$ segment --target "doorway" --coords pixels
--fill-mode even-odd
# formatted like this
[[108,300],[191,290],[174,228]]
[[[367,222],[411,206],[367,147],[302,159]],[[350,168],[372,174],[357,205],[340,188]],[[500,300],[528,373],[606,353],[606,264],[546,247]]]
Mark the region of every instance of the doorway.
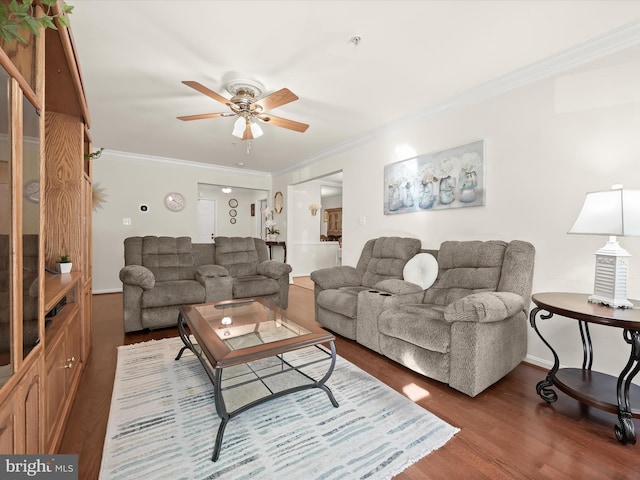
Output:
[[216,200],[203,198],[199,198],[197,206],[198,230],[198,243],[214,243],[216,231]]
[[216,237],[224,236],[229,237],[261,237],[263,219],[260,210],[268,195],[268,191],[230,186],[198,183],[198,204],[197,208],[198,234],[198,241],[205,243],[213,243]]
[[[324,213],[327,209],[342,209],[342,172],[334,172],[333,174],[292,185],[287,186],[287,257],[293,269],[292,277],[307,276],[312,272],[319,269],[340,265],[341,260],[340,243],[336,240],[329,242],[327,232],[329,213],[326,222]],[[335,238],[341,237],[342,232],[332,232]],[[312,206],[319,207],[314,214]]]

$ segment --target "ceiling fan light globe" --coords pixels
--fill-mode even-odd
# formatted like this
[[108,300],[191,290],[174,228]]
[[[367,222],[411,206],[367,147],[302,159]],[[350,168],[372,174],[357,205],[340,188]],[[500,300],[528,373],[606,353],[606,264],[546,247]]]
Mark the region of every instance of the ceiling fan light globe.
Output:
[[238,137],[238,138],[242,138],[244,133],[245,127],[245,120],[243,117],[239,117],[235,122],[234,124],[234,128],[232,132],[232,135]]
[[257,123],[253,122],[251,124],[251,131],[254,138],[257,138],[263,135],[263,131],[259,125]]

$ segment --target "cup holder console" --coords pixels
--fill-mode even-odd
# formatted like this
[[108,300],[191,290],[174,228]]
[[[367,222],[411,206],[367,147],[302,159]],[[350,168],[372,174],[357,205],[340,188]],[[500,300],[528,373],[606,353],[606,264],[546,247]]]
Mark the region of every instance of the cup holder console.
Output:
[[393,295],[389,293],[383,292],[376,290],[368,290],[367,293],[375,294],[379,294],[381,296],[393,296]]

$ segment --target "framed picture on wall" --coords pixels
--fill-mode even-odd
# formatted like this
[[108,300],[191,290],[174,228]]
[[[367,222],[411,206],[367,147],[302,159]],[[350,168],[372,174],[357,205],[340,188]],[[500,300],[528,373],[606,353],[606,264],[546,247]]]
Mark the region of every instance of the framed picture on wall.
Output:
[[485,191],[484,184],[485,170],[484,166],[485,154],[485,144],[483,139],[474,142],[421,156],[384,166],[384,214],[387,215],[422,211],[479,206],[484,205]]

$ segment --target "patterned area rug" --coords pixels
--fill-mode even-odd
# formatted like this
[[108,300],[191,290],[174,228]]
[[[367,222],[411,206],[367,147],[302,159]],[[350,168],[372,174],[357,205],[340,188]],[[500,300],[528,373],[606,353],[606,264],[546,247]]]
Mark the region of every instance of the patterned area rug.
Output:
[[[339,356],[335,370],[327,383],[341,406],[334,408],[325,392],[319,389],[305,390],[268,401],[231,419],[226,428],[219,459],[215,464],[211,460],[219,419],[215,411],[212,386],[197,358],[188,350],[178,362],[173,360],[183,343],[178,337],[120,347],[110,414],[105,442],[100,476],[101,480],[122,479],[293,479],[386,479],[392,477],[445,443],[459,431]],[[309,358],[323,353],[313,347],[286,354],[286,359],[295,363],[300,356],[306,364]]]

